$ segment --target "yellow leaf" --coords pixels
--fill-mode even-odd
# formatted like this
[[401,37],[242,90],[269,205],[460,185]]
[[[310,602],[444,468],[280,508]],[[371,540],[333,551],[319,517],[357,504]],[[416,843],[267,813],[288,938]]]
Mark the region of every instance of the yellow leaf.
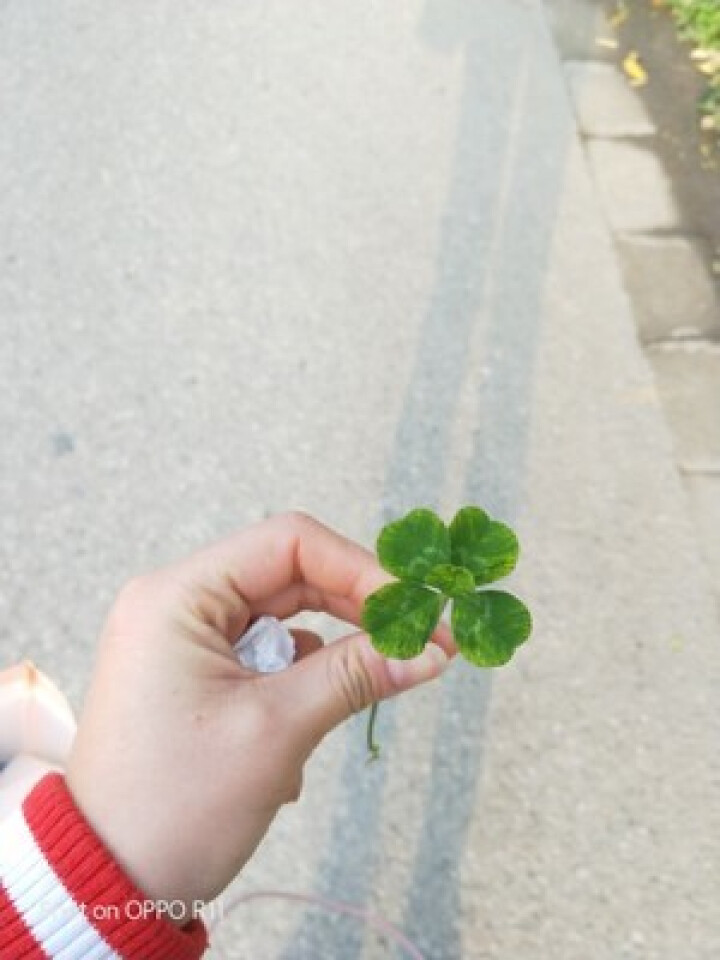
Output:
[[704,74],[712,76],[720,71],[720,62],[711,60],[707,60],[696,64],[698,70]]
[[629,16],[629,11],[627,7],[624,3],[619,3],[617,6],[615,11],[612,15],[608,16],[608,22],[613,28],[617,29],[625,23]]
[[648,76],[644,67],[640,61],[638,52],[634,50],[627,55],[623,61],[623,68],[626,74],[629,78],[632,86],[644,86],[648,81]]

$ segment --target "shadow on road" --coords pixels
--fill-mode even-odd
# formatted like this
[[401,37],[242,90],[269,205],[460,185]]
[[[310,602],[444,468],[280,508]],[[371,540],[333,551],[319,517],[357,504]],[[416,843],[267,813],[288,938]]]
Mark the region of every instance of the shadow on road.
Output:
[[[543,288],[563,174],[563,161],[572,129],[569,111],[558,91],[558,71],[540,12],[523,4],[482,0],[429,0],[421,28],[424,41],[439,52],[463,53],[464,80],[453,170],[441,230],[433,295],[419,329],[417,353],[387,472],[381,523],[417,505],[439,506],[451,456],[450,437],[473,339],[482,333],[483,382],[471,385],[477,402],[472,454],[463,483],[464,502],[477,502],[511,521],[521,501],[537,345],[541,334]],[[477,811],[477,793],[483,761],[484,732],[492,675],[457,664],[443,681],[441,713],[435,733],[432,766],[403,925],[404,930],[429,959],[446,960],[471,956],[461,944],[462,902],[460,870],[470,821]],[[383,856],[379,844],[385,774],[383,763],[366,769],[360,719],[348,728],[347,750],[329,844],[318,869],[317,892],[366,905]],[[312,912],[303,920],[282,960],[323,957],[358,960],[363,950],[364,930]],[[382,742],[390,757],[394,725],[392,705],[383,706]]]

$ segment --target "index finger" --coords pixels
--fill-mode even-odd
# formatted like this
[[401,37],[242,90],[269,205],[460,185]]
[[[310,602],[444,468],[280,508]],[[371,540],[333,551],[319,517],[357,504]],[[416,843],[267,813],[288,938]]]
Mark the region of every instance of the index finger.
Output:
[[[302,608],[320,609],[350,622],[359,623],[362,605],[367,594],[390,579],[379,565],[373,553],[306,514],[294,512],[275,516],[231,535],[195,553],[180,565],[196,584],[208,589],[229,588],[246,603],[251,616],[264,611],[283,617]],[[278,601],[294,607],[287,612],[278,610]]]

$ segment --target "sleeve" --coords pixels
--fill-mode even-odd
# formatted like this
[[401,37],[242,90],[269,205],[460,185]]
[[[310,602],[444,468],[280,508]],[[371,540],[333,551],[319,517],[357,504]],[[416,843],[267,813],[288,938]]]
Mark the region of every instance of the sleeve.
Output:
[[201,920],[193,920],[182,928],[157,913],[154,905],[128,878],[84,818],[59,774],[49,774],[37,784],[21,806],[0,822],[0,957],[4,960],[194,960],[198,960],[207,947],[207,933]]

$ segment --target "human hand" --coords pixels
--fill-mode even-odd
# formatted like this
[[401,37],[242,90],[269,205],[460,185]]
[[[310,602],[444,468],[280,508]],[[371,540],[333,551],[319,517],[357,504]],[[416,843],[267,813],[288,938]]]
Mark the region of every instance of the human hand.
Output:
[[131,580],[119,594],[102,633],[96,667],[66,772],[67,786],[92,826],[136,884],[155,900],[184,902],[190,916],[190,904],[215,898],[250,858],[280,807],[300,795],[304,764],[324,735],[355,712],[439,675],[455,651],[449,631],[441,623],[421,656],[409,661],[384,660],[364,633],[355,633],[326,646],[309,631],[295,631],[296,663],[278,674],[257,674],[238,664],[231,646],[252,620],[265,613],[284,619],[302,610],[324,611],[358,625],[364,597],[389,579],[371,553],[303,514],[286,514],[269,519],[202,550],[183,561]]

